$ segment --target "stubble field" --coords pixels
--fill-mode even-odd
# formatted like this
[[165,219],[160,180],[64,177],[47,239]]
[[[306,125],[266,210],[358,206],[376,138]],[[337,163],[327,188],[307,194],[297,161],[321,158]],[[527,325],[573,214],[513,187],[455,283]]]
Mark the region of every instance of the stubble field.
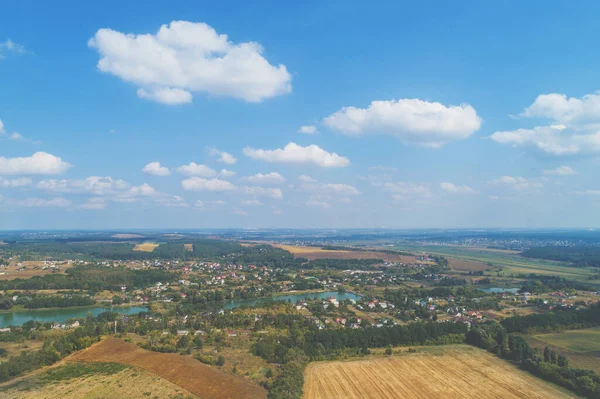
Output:
[[148,242],[146,243],[138,244],[132,249],[135,251],[148,252],[152,252],[160,245],[155,243]]
[[575,397],[560,388],[540,380],[486,352],[472,347],[457,345],[445,349],[439,353],[419,353],[398,355],[389,357],[355,361],[318,362],[310,364],[305,371],[304,399],[325,399],[346,398],[379,399],[403,398],[428,399],[496,398],[509,399],[553,399]]

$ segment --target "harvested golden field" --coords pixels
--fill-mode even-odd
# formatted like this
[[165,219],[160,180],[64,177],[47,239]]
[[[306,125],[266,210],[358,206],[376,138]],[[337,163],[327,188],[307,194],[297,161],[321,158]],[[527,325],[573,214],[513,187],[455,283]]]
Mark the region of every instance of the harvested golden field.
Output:
[[294,246],[290,245],[272,244],[271,245],[288,251],[297,257],[305,258],[309,260],[324,259],[381,259],[387,262],[398,262],[407,264],[414,263],[418,263],[416,256],[408,256],[382,252],[376,251],[357,251],[331,250],[314,247]]
[[181,399],[196,398],[198,397],[172,383],[147,371],[129,366],[121,366],[108,363],[90,363],[82,364],[75,362],[68,362],[61,365],[33,375],[0,386],[0,396],[13,399],[120,399],[124,398],[131,399],[160,398]]
[[266,398],[266,390],[258,385],[253,383],[245,378],[228,374],[214,367],[206,365],[191,357],[170,353],[161,353],[144,350],[133,344],[114,338],[108,338],[70,357],[70,360],[92,362],[113,362],[126,364],[141,368],[157,375],[204,399]]
[[151,242],[146,242],[148,243],[137,244],[133,249],[134,251],[149,252],[153,252],[160,244],[153,243]]
[[185,250],[189,252],[193,252],[194,248],[194,245],[189,243],[188,244],[184,244],[184,246]]
[[305,372],[304,399],[360,398],[365,399],[409,398],[421,399],[457,399],[470,398],[479,399],[486,398],[519,399],[523,398],[540,399],[576,397],[559,388],[547,383],[482,350],[460,345],[446,349],[441,353],[424,353],[404,354],[390,357],[346,362],[342,361],[310,363]]

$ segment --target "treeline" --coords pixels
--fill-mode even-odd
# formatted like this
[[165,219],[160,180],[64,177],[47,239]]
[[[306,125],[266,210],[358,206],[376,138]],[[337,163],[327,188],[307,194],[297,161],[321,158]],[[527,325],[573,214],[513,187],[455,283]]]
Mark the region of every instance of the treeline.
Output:
[[[17,356],[10,357],[7,362],[0,363],[0,382],[8,381],[10,379],[39,368],[53,364],[74,352],[88,347],[99,340],[100,336],[96,330],[96,325],[90,325],[78,328],[72,332],[52,340],[48,338],[44,343],[41,350],[33,351],[23,351]],[[93,323],[93,321],[87,321],[87,323]]]
[[283,363],[287,352],[292,348],[302,348],[311,361],[334,358],[344,351],[349,351],[354,354],[358,354],[368,348],[404,345],[415,345],[438,344],[464,342],[467,326],[461,323],[417,323],[404,326],[397,326],[382,328],[330,330],[312,330],[303,335],[292,330],[288,336],[275,339],[264,339],[256,343],[252,350],[255,355],[262,357],[269,362]]
[[510,333],[531,333],[549,331],[567,328],[582,328],[599,325],[600,323],[600,305],[597,304],[583,310],[557,310],[552,312],[541,314],[535,314],[524,316],[516,316],[504,319],[501,323],[505,330]]
[[508,334],[507,330],[500,324],[492,322],[490,323],[476,326],[467,333],[466,342],[470,344],[487,350],[503,358],[514,361],[520,364],[522,368],[546,380],[562,386],[588,398],[596,399],[600,398],[600,376],[590,370],[576,369],[570,368],[568,358],[562,355],[557,356],[555,352],[546,347],[543,356],[539,355],[536,349],[531,348],[523,336],[516,334]]
[[307,269],[324,269],[347,270],[359,270],[357,269],[365,270],[372,269],[374,265],[382,264],[385,262],[381,259],[316,259],[302,265],[302,268]]
[[224,256],[230,262],[245,265],[252,265],[265,266],[273,268],[291,268],[298,267],[307,260],[303,258],[297,258],[289,252],[280,248],[273,247],[269,245],[258,245],[250,247],[242,247],[241,251]]
[[406,326],[397,326],[386,328],[327,330],[316,331],[305,323],[290,319],[280,319],[282,323],[289,322],[289,333],[284,336],[263,338],[252,346],[251,351],[254,355],[264,358],[268,363],[281,363],[282,374],[269,386],[269,399],[298,399],[302,397],[302,387],[304,382],[303,371],[309,361],[333,359],[341,357],[367,355],[369,347],[386,347],[390,345],[416,345],[462,343],[465,339],[467,328],[465,324],[445,323],[419,323]]
[[286,353],[282,367],[282,373],[273,383],[271,387],[269,387],[268,399],[298,399],[302,398],[303,393],[304,377],[303,372],[309,361],[309,359],[303,351],[292,348]]
[[538,294],[554,291],[571,290],[583,290],[590,291],[594,290],[590,286],[577,282],[568,280],[559,276],[549,276],[532,273],[525,275],[520,275],[518,277],[528,279],[522,284],[521,292],[528,292]]
[[[34,260],[47,257],[57,260],[61,260],[77,258],[88,259],[135,260],[167,259],[180,258],[214,258],[237,252],[244,252],[248,250],[237,243],[230,241],[210,239],[187,239],[170,241],[161,244],[152,252],[134,251],[135,244],[130,242],[100,242],[64,240],[36,242],[27,243],[23,242],[0,246],[0,255],[8,257],[18,255],[21,260]],[[190,251],[185,249],[184,244],[192,244],[194,250]]]
[[528,249],[522,252],[521,255],[525,257],[544,259],[568,262],[578,267],[585,267],[587,266],[600,267],[600,247],[574,247],[552,246],[547,246],[545,247],[536,247]]
[[30,298],[21,299],[20,297],[16,304],[22,304],[25,308],[29,309],[48,308],[57,307],[61,308],[65,307],[84,306],[95,305],[95,300],[89,296],[77,295],[68,296],[54,295],[37,295]]
[[108,290],[119,290],[122,285],[135,288],[143,288],[154,284],[158,282],[168,282],[178,278],[177,273],[169,273],[168,271],[155,269],[147,270],[132,270],[124,268],[109,268],[102,266],[86,265],[84,266],[78,266],[67,270],[65,275],[54,274],[42,276],[37,276],[27,279],[19,279],[0,281],[0,290],[31,290],[54,289],[89,290],[95,291]]

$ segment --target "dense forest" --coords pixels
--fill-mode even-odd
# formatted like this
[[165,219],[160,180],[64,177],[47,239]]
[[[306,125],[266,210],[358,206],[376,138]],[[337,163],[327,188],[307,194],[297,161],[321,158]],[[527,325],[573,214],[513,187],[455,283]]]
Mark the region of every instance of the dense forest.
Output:
[[600,267],[600,247],[574,247],[552,246],[546,246],[544,247],[536,247],[528,249],[522,252],[521,255],[525,257],[561,261],[568,262],[578,267],[588,267],[586,266]]
[[[65,241],[21,242],[0,246],[0,257],[9,257],[18,255],[21,260],[34,260],[44,258],[49,258],[57,260],[61,260],[78,258],[85,259],[143,260],[158,259],[203,258],[215,258],[234,253],[252,252],[251,249],[243,247],[237,243],[230,241],[207,239],[192,239],[190,240],[175,240],[162,243],[152,252],[134,251],[136,243],[128,242],[105,242]],[[192,244],[194,250],[188,251],[183,244]]]
[[552,312],[541,314],[535,314],[524,316],[515,316],[502,320],[501,324],[508,333],[532,333],[550,331],[567,328],[583,328],[593,326],[600,325],[600,306],[597,305],[583,310],[559,310]]
[[315,259],[301,266],[305,269],[324,269],[347,270],[366,270],[373,269],[373,265],[379,265],[385,262],[381,259]]
[[60,275],[56,274],[41,276],[37,276],[27,279],[19,279],[0,281],[0,290],[30,290],[53,289],[66,289],[77,290],[81,289],[95,291],[107,290],[118,291],[122,285],[138,288],[142,288],[160,282],[167,282],[172,281],[178,278],[177,273],[172,273],[162,270],[133,270],[122,268],[110,268],[99,266],[88,265],[84,266],[78,266],[67,270],[65,275]]

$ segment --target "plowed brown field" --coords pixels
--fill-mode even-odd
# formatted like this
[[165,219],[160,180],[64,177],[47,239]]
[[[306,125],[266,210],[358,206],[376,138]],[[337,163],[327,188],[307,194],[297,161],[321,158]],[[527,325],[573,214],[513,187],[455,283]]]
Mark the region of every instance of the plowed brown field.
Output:
[[459,346],[437,355],[424,353],[408,354],[383,358],[345,362],[340,361],[311,363],[305,371],[304,399],[333,399],[340,398],[383,399],[399,398],[432,399],[460,399],[464,398],[485,399],[493,398],[504,399],[552,399],[574,397],[557,387],[546,383],[483,351],[468,347],[464,348]]
[[258,385],[241,377],[230,375],[215,368],[201,363],[193,358],[176,354],[159,353],[145,350],[134,345],[115,338],[108,338],[70,357],[69,360],[96,362],[113,362],[127,364],[147,370],[189,391],[203,399],[237,399],[266,398],[266,390]]

